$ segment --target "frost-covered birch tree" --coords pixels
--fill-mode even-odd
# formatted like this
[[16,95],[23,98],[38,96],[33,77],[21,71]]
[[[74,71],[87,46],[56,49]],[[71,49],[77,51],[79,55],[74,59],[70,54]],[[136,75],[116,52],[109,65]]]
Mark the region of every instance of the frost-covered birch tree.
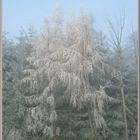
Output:
[[105,127],[106,125],[105,121],[103,117],[103,108],[105,103],[114,101],[114,99],[110,97],[105,93],[104,88],[107,81],[106,76],[107,75],[111,74],[111,69],[107,63],[105,63],[103,54],[100,50],[100,44],[97,39],[97,35],[92,26],[93,26],[89,17],[85,15],[83,15],[76,17],[72,17],[67,23],[63,23],[60,17],[57,14],[51,17],[50,17],[45,20],[45,25],[42,32],[39,34],[37,39],[32,40],[33,48],[34,49],[29,58],[27,59],[29,67],[24,70],[25,77],[21,81],[21,86],[24,87],[24,95],[22,99],[22,103],[25,108],[25,126],[30,134],[42,134],[47,136],[54,137],[61,134],[61,130],[57,124],[58,114],[56,108],[60,103],[67,102],[73,108],[78,110],[86,108],[88,114],[89,120],[89,124],[92,135],[95,136],[97,128]]

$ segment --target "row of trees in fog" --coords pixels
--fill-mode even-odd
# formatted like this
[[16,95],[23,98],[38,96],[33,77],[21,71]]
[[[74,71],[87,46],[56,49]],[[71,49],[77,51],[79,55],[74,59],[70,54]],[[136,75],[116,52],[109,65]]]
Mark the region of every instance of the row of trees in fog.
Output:
[[3,35],[3,140],[48,140],[52,139],[59,140],[112,140],[137,140],[137,51],[138,43],[137,30],[129,33],[128,38],[124,41],[125,27],[125,18],[120,19],[117,29],[112,22],[108,19],[109,31],[110,36],[106,36],[96,30],[93,25],[92,19],[88,16],[83,14],[70,18],[66,23],[56,14],[45,19],[44,27],[42,29],[38,34],[32,27],[28,31],[22,30],[16,41],[9,39],[5,33]]

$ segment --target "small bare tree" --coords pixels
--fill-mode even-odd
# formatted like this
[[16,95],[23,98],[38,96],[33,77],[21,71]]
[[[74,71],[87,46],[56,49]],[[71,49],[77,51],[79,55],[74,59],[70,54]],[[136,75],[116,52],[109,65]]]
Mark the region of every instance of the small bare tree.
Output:
[[110,42],[111,44],[114,48],[116,52],[117,56],[117,66],[118,64],[117,69],[117,74],[119,78],[120,82],[120,86],[122,98],[123,110],[123,114],[125,126],[125,134],[126,140],[130,139],[128,137],[128,125],[126,111],[126,107],[125,98],[124,91],[123,76],[123,56],[122,52],[123,48],[122,44],[123,42],[123,35],[125,23],[125,16],[122,16],[122,17],[118,23],[117,24],[117,28],[115,28],[115,27],[111,21],[109,19],[108,21],[110,32],[111,37]]

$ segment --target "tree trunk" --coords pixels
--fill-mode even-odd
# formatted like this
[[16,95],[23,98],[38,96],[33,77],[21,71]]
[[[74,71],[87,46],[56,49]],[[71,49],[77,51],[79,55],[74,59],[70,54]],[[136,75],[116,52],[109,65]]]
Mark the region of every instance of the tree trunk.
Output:
[[90,109],[88,109],[89,121],[89,122],[91,129],[91,130],[93,137],[95,133],[94,132],[94,128],[92,120],[92,117]]
[[122,76],[121,74],[121,80],[120,78],[121,82],[120,80],[121,84],[121,93],[122,97],[123,109],[123,114],[125,126],[125,134],[126,140],[130,139],[128,137],[128,129],[127,122],[126,109],[125,98],[123,85]]

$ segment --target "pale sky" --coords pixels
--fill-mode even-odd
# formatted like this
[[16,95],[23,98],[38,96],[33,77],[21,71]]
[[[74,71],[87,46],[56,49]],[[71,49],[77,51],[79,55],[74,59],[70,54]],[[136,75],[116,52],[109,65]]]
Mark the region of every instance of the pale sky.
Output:
[[9,33],[10,37],[15,38],[19,33],[20,28],[22,27],[26,29],[31,25],[37,29],[38,31],[43,24],[43,22],[44,18],[52,14],[54,10],[58,7],[60,8],[65,19],[69,17],[71,15],[76,15],[80,14],[81,10],[88,14],[92,15],[94,19],[95,23],[94,24],[94,28],[99,31],[102,31],[105,35],[107,32],[107,23],[106,19],[109,18],[114,20],[115,21],[117,16],[118,18],[121,13],[125,13],[126,17],[126,30],[127,32],[131,32],[132,26],[134,30],[137,30],[138,16],[138,0],[3,0],[3,29]]

